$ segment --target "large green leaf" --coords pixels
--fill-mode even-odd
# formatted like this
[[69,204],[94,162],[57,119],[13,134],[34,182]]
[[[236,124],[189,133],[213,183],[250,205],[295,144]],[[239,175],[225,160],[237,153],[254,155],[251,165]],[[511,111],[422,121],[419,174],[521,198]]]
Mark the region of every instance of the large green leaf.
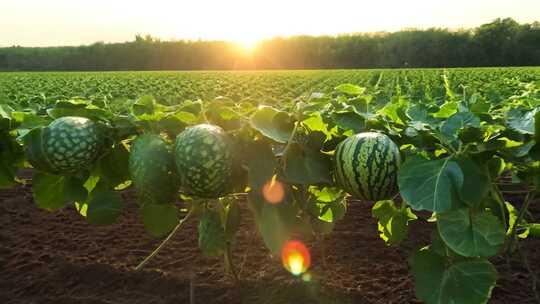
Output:
[[122,201],[121,194],[116,191],[101,189],[100,187],[96,187],[90,194],[86,204],[88,205],[87,216],[87,221],[92,224],[101,225],[108,225],[114,223],[121,213],[122,205]]
[[437,225],[441,237],[450,248],[459,254],[468,257],[489,257],[497,254],[504,242],[505,238],[505,230],[503,225],[497,217],[487,212],[475,213],[471,213],[468,208],[462,208],[460,209],[438,214],[437,217]]
[[281,143],[286,143],[289,139],[294,127],[294,126],[287,113],[268,106],[261,106],[255,111],[250,120],[252,127],[263,134],[264,136]]
[[489,172],[487,166],[479,165],[471,159],[467,157],[458,159],[458,163],[463,173],[464,181],[461,190],[458,192],[462,201],[471,206],[475,206],[479,205],[489,192],[491,184],[490,181]]
[[225,252],[227,244],[227,239],[225,231],[222,223],[221,218],[218,212],[214,210],[205,210],[205,211],[200,219],[198,227],[198,232],[199,236],[198,239],[199,247],[202,251],[204,255],[211,256],[217,256],[222,254]]
[[158,237],[162,236],[170,232],[179,222],[179,209],[172,204],[146,204],[141,207],[140,211],[144,225],[145,229],[152,235]]
[[417,218],[408,207],[401,210],[397,208],[392,200],[384,200],[382,201],[378,201],[372,208],[372,216],[378,219],[378,229],[380,233],[380,236],[387,244],[392,245],[397,244],[404,240],[408,233],[408,222]]
[[360,95],[364,93],[366,89],[362,87],[348,83],[344,84],[342,84],[335,87],[335,89],[338,92],[344,93],[349,95],[354,96]]
[[128,167],[129,163],[129,152],[124,144],[120,142],[115,145],[105,156],[100,159],[98,164],[99,168],[99,172],[102,178],[112,186],[114,187],[125,182],[130,179]]
[[245,150],[246,164],[248,175],[248,183],[251,188],[260,190],[266,184],[271,181],[277,169],[277,162],[270,146],[266,141],[257,140],[247,145]]
[[497,274],[496,270],[489,261],[482,259],[477,259],[467,260],[451,263],[445,258],[436,254],[432,250],[424,248],[416,252],[409,260],[412,274],[414,278],[416,295],[419,299],[429,304],[479,304],[486,303],[491,296],[491,292],[495,285]]
[[438,118],[447,118],[451,116],[458,111],[458,105],[456,102],[452,101],[448,101],[441,105],[439,109],[440,110],[435,113],[433,113],[433,117]]
[[508,111],[507,116],[508,126],[513,129],[521,133],[528,134],[534,134],[535,130],[535,118],[536,110],[529,110],[527,111],[520,108],[513,108]]
[[451,140],[457,140],[458,136],[460,130],[466,127],[480,128],[480,119],[470,112],[460,112],[454,114],[444,121],[441,127],[441,132],[446,139]]
[[35,172],[33,176],[33,196],[38,207],[49,210],[55,210],[64,207],[69,203],[86,201],[87,192],[83,185],[84,182],[74,177],[54,175],[52,175],[40,172]]
[[284,178],[287,182],[295,184],[302,184],[306,185],[315,184],[320,184],[324,183],[328,184],[332,182],[331,169],[331,161],[329,156],[313,149],[301,145],[296,143],[290,143],[283,157],[283,170]]
[[447,211],[458,205],[459,201],[457,192],[462,188],[464,178],[463,174],[458,164],[449,158],[437,160],[429,160],[419,156],[413,156],[405,161],[400,170],[398,176],[398,183],[401,195],[406,202],[415,210],[427,210],[435,212],[442,212]]
[[62,101],[57,102],[53,108],[47,109],[47,114],[51,117],[55,119],[62,117],[69,116],[75,116],[84,117],[92,119],[101,119],[107,117],[107,112],[93,105],[88,101],[85,100],[75,99],[76,100]]
[[334,112],[332,115],[336,124],[337,125],[344,130],[351,130],[355,133],[359,133],[365,130],[365,118],[359,114],[353,111],[341,111],[339,112]]

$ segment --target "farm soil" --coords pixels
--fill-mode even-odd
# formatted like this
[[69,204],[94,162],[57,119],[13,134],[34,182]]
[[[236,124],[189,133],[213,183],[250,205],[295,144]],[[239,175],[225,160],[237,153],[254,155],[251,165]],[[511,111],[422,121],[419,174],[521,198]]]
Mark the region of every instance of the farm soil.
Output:
[[[430,224],[419,221],[413,222],[408,240],[398,247],[387,247],[378,236],[376,221],[371,217],[370,205],[362,202],[351,202],[345,219],[338,223],[334,232],[321,242],[307,242],[312,255],[311,281],[307,282],[294,277],[283,268],[279,259],[270,257],[259,236],[248,208],[242,208],[242,224],[233,253],[240,281],[236,282],[224,272],[222,259],[204,257],[198,249],[196,220],[189,221],[160,254],[147,265],[143,271],[137,272],[133,268],[161,242],[146,233],[138,215],[133,194],[126,193],[126,207],[117,224],[102,227],[89,225],[71,208],[52,213],[39,209],[34,205],[29,185],[0,191],[0,303],[8,304],[23,303],[81,303],[85,304],[136,303],[190,303],[190,293],[197,304],[224,303],[420,303],[415,299],[412,279],[408,271],[407,258],[414,249],[429,243]],[[535,303],[529,275],[520,260],[492,259],[498,270],[499,278],[490,303]],[[531,266],[540,276],[540,239],[521,242]],[[540,202],[534,202],[533,212],[537,219],[540,215]]]

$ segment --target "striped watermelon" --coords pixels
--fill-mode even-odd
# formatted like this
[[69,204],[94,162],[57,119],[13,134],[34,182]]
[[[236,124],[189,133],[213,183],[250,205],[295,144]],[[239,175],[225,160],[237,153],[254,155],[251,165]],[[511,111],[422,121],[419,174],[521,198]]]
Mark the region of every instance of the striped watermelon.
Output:
[[96,123],[87,118],[81,117],[68,116],[56,119],[42,130],[40,138],[36,142],[31,142],[27,148],[27,156],[30,163],[37,169],[47,172],[59,174],[71,174],[90,167],[98,157],[103,147],[103,135]]
[[180,178],[180,182],[185,193],[199,197],[206,198],[218,198],[228,193],[233,169],[233,150],[228,136],[223,129],[217,126],[206,124],[201,124],[186,129],[176,137],[176,142],[175,157],[177,169]]
[[371,201],[375,201],[392,198],[397,192],[397,171],[400,164],[400,156],[398,147],[389,137],[384,134],[373,132],[365,132],[349,137],[337,146],[334,159],[334,170],[337,183],[350,194],[354,197],[359,199]]
[[134,141],[131,147],[131,151],[129,161],[129,169],[130,175],[138,194],[141,205],[148,204],[163,204],[175,202],[178,190],[178,184],[173,154],[166,142],[157,134],[143,134]]

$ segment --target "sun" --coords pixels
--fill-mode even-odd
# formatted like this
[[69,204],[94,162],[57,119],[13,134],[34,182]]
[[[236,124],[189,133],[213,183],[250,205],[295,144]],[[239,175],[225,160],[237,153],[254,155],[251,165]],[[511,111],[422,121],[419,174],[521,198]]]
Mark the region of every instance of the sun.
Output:
[[260,42],[260,39],[253,37],[239,37],[232,40],[238,46],[240,50],[246,53],[251,53],[256,49]]

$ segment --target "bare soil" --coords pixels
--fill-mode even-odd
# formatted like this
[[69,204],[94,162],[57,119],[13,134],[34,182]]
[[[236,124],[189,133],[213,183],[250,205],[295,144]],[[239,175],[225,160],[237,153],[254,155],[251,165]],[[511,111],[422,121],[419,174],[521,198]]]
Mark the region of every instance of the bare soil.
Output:
[[[289,274],[282,266],[280,260],[270,256],[260,238],[248,208],[242,208],[242,225],[233,254],[240,279],[237,283],[225,273],[221,259],[204,257],[198,248],[196,220],[189,221],[160,254],[139,273],[133,269],[161,242],[146,233],[138,215],[133,195],[126,193],[126,208],[116,224],[109,226],[91,226],[70,207],[54,213],[38,209],[33,202],[30,186],[26,185],[9,190],[0,190],[0,303],[73,303],[96,304],[123,303],[190,303],[190,292],[195,303],[385,303],[420,303],[415,298],[412,279],[408,270],[407,259],[412,251],[429,243],[430,224],[420,221],[413,222],[408,240],[398,247],[387,247],[377,234],[377,223],[371,216],[370,205],[362,202],[351,202],[345,219],[338,223],[334,232],[321,243],[307,243],[312,255],[311,282],[305,282]],[[535,303],[529,274],[519,259],[508,261],[496,257],[493,261],[499,272],[499,278],[490,303],[507,303],[520,304]],[[540,275],[540,239],[528,239],[521,244],[532,268]],[[533,202],[532,211],[538,220],[540,213],[540,202]]]

